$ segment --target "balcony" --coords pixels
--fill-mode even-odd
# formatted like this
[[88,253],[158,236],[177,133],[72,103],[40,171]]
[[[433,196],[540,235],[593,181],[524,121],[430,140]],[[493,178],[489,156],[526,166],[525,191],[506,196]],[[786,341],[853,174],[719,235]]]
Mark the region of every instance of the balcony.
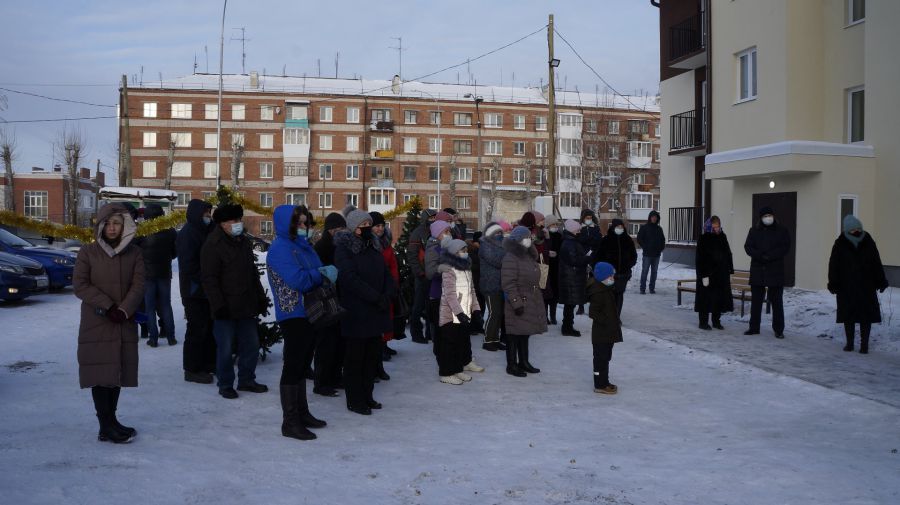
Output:
[[700,107],[698,116],[698,110],[693,110],[674,115],[670,117],[670,155],[684,154],[692,156],[701,156],[705,154],[706,140],[706,132],[705,109]]
[[391,149],[377,149],[372,152],[371,158],[375,160],[394,160],[394,151]]
[[306,189],[309,187],[308,172],[308,166],[306,163],[290,162],[286,162],[285,164],[283,180],[283,185],[285,189]]
[[370,124],[370,131],[381,132],[394,132],[394,122],[389,120],[388,121],[372,120]]
[[633,141],[625,143],[627,147],[626,168],[642,169],[646,169],[651,167],[652,159],[652,142],[645,142]]
[[704,216],[704,207],[674,207],[669,209],[668,226],[668,232],[667,237],[669,242],[696,244],[702,232]]
[[695,69],[706,65],[707,31],[706,27],[707,19],[706,12],[703,11],[669,28],[669,67],[684,69]]
[[651,210],[653,210],[653,194],[642,192],[631,192],[625,195],[626,209],[625,216],[627,220],[639,222],[646,220]]

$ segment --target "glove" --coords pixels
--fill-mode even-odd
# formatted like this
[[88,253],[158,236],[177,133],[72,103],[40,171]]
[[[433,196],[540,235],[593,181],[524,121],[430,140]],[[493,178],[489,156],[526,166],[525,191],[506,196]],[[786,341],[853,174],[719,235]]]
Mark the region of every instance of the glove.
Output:
[[458,314],[456,314],[456,317],[462,325],[469,326],[471,322],[470,318],[464,313],[462,312]]
[[228,308],[223,306],[215,311],[215,319],[230,319],[230,314]]
[[554,251],[550,250],[552,251],[549,251],[549,256],[550,258],[554,258],[557,257],[558,253]]
[[122,324],[129,318],[126,312],[115,304],[106,311],[106,316],[111,322],[118,324]]
[[327,265],[318,268],[319,273],[324,277],[326,277],[332,283],[336,283],[337,278],[338,274],[338,271],[336,267],[332,265]]
[[440,264],[437,269],[439,273],[443,273],[452,270],[452,267],[448,264]]
[[708,287],[710,282],[710,278],[708,277],[703,277],[702,280],[702,284],[704,287]]
[[514,312],[516,316],[521,316],[523,315],[525,311],[524,307],[519,307],[514,309]]

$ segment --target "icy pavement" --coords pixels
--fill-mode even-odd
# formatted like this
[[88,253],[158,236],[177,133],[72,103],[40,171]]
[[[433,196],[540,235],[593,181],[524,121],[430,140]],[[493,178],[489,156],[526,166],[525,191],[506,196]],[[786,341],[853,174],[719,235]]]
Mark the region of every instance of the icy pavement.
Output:
[[[181,345],[152,349],[141,343],[140,387],[123,391],[119,417],[141,431],[135,443],[121,447],[98,442],[89,392],[78,389],[75,357],[78,304],[70,292],[36,297],[18,306],[0,305],[0,325],[3,329],[0,389],[4,422],[0,426],[0,486],[4,503],[303,504],[373,503],[378,504],[729,504],[900,504],[900,419],[896,399],[881,398],[898,367],[895,354],[861,356],[840,351],[839,342],[787,332],[788,339],[777,341],[765,332],[750,343],[741,334],[745,325],[726,318],[727,332],[712,333],[696,331],[693,311],[674,307],[674,291],[661,282],[659,295],[642,297],[631,291],[626,297],[626,342],[615,347],[611,378],[621,389],[615,397],[592,393],[589,320],[581,315],[575,321],[585,338],[560,337],[557,328],[532,339],[532,361],[543,372],[523,379],[505,375],[503,354],[483,352],[474,336],[475,356],[488,370],[461,387],[438,383],[431,347],[404,340],[393,344],[400,354],[385,366],[393,379],[376,385],[376,397],[385,407],[368,418],[346,411],[344,399],[310,395],[311,411],[329,422],[316,441],[300,442],[281,437],[278,393],[244,394],[234,402],[218,397],[215,387],[182,381]],[[826,378],[858,369],[877,374],[884,390],[867,389],[862,393],[790,370],[791,362],[812,374],[818,368]],[[281,365],[279,345],[258,370],[259,381],[276,388]],[[175,302],[178,335],[183,333],[180,304]],[[852,380],[866,383],[862,372]]]

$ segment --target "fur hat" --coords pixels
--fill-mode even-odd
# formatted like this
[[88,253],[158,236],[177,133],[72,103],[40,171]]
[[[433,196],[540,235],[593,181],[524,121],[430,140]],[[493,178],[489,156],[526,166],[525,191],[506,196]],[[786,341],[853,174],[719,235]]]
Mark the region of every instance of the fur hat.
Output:
[[759,211],[759,217],[761,217],[768,214],[769,215],[773,215],[774,217],[774,212],[772,208],[769,206],[763,206]]
[[223,205],[216,208],[213,213],[213,218],[214,222],[219,223],[235,220],[240,220],[243,216],[243,209],[241,205],[237,204],[226,204],[228,205]]
[[366,212],[362,210],[355,209],[348,214],[346,218],[347,226],[350,231],[353,231],[361,225],[367,222],[370,224],[373,222],[372,217]]
[[456,209],[454,209],[450,207],[443,209],[443,212],[445,212],[451,215],[451,216],[455,216],[457,213]]
[[380,212],[374,211],[369,213],[372,219],[372,226],[376,226],[380,224],[385,224],[385,220],[384,216]]
[[565,230],[575,235],[579,233],[582,227],[581,223],[578,222],[571,219],[565,220],[564,226]]
[[516,242],[520,242],[525,239],[531,237],[531,231],[527,228],[523,226],[516,226],[510,234],[510,239]]
[[430,226],[430,232],[432,237],[437,238],[442,232],[450,227],[449,222],[437,219]]
[[346,219],[339,213],[332,212],[325,218],[324,225],[324,230],[327,231],[334,229],[347,227]]
[[458,253],[461,250],[467,247],[467,243],[462,240],[458,239],[453,239],[449,244],[446,249],[449,254],[454,255]]
[[615,274],[615,269],[610,263],[602,262],[597,262],[593,270],[594,277],[597,281],[601,281]]
[[436,215],[436,221],[441,221],[450,222],[454,219],[453,218],[448,212],[444,211],[439,211]]
[[434,217],[437,213],[438,212],[434,209],[428,208],[421,211],[420,218],[422,220],[426,220],[431,217]]

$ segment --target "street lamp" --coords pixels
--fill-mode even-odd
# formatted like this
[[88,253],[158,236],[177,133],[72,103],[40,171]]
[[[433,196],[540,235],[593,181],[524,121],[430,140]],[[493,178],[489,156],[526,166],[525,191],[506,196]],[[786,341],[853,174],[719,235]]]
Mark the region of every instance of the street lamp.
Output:
[[554,58],[549,61],[550,66],[554,68],[558,68],[560,64],[560,60],[556,58]]
[[470,98],[474,101],[476,109],[477,143],[478,152],[477,157],[477,165],[476,170],[478,175],[477,186],[478,220],[478,227],[481,228],[484,222],[483,214],[482,195],[482,173],[481,169],[482,155],[482,148],[481,131],[482,125],[479,106],[484,100],[482,96],[478,96],[471,93],[466,93],[463,98]]

